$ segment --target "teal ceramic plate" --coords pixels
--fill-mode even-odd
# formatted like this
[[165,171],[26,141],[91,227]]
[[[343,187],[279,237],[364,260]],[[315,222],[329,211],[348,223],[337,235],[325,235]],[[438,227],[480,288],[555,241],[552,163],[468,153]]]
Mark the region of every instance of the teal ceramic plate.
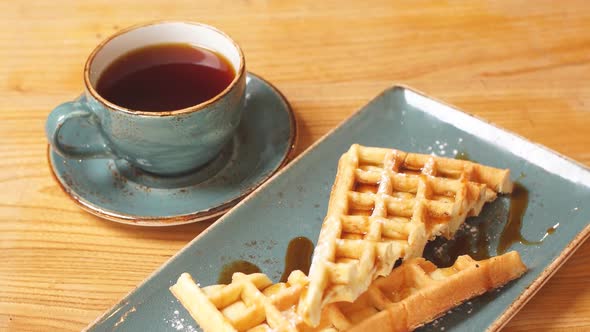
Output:
[[[521,232],[526,239],[536,240],[545,237],[541,243],[534,245],[512,244],[510,248],[518,251],[529,269],[525,275],[500,289],[467,302],[433,323],[423,327],[421,331],[479,331],[499,329],[510,319],[590,234],[590,170],[547,149],[404,87],[394,87],[387,90],[321,140],[228,213],[184,248],[136,289],[89,327],[90,331],[197,331],[198,327],[189,315],[168,291],[181,272],[188,271],[203,285],[215,284],[222,266],[230,261],[244,259],[255,264],[276,281],[280,278],[288,241],[301,235],[316,241],[326,208],[339,157],[353,142],[369,146],[394,147],[404,150],[443,155],[468,154],[472,160],[493,166],[511,169],[514,178],[530,191],[528,205],[524,215]],[[486,206],[479,217],[469,219],[467,235],[480,232],[489,253],[495,256],[500,233],[506,222],[511,198],[503,196]],[[431,244],[426,251],[427,257],[437,257]],[[556,231],[546,236],[547,230],[558,223]]]
[[[245,107],[241,123],[232,140],[215,159],[196,171],[186,175],[173,177],[162,177],[143,172],[124,161],[108,159],[78,160],[65,159],[50,148],[48,152],[50,164],[54,175],[65,192],[84,209],[100,217],[119,222],[147,226],[169,226],[193,222],[214,217],[223,213],[266,180],[285,163],[294,146],[296,131],[295,119],[288,103],[276,88],[252,73],[248,73],[247,79]],[[77,126],[64,127],[64,135],[81,136],[94,129],[82,123]]]

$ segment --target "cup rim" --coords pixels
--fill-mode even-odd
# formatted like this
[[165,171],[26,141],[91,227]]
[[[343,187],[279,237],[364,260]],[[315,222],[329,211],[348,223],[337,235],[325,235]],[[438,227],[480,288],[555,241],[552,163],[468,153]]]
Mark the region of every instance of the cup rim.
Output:
[[[233,40],[228,34],[210,25],[198,22],[179,20],[157,20],[130,26],[114,33],[97,45],[88,57],[85,63],[84,70],[84,82],[86,89],[91,96],[104,105],[111,111],[118,111],[129,114],[156,117],[170,116],[195,112],[199,111],[216,102],[222,98],[230,92],[244,75],[245,71],[245,58],[242,50],[238,43]],[[180,109],[168,111],[151,112],[131,109],[115,104],[107,100],[99,94],[90,82],[90,69],[95,57],[102,48],[116,37],[137,29],[154,25],[167,24],[169,23],[180,23],[194,25],[206,28],[215,31],[231,42],[238,52],[240,61],[239,67],[233,79],[225,89],[212,98],[195,105]]]

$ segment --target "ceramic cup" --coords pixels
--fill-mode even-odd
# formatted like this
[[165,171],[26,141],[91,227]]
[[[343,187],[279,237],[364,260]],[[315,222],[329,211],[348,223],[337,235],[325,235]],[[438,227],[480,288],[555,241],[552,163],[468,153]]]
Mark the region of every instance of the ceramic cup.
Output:
[[[74,159],[102,158],[125,159],[133,165],[149,172],[162,175],[172,175],[184,173],[203,165],[214,158],[230,140],[239,124],[244,101],[246,80],[244,55],[238,45],[224,33],[212,27],[203,24],[183,22],[158,22],[131,28],[121,31],[100,44],[90,55],[86,63],[84,73],[85,92],[78,100],[61,104],[50,113],[46,123],[46,134],[52,148],[64,157]],[[188,43],[216,51],[226,57],[234,68],[236,74],[232,82],[218,95],[200,104],[179,110],[160,112],[144,112],[125,108],[114,104],[101,97],[96,90],[96,84],[103,71],[116,59],[134,49],[161,43]],[[92,128],[84,134],[67,135],[62,129],[67,125]]]

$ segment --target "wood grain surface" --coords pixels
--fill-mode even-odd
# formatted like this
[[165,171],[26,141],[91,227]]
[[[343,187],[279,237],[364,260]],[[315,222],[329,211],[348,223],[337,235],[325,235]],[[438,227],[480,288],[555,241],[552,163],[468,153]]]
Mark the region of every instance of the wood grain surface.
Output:
[[[233,36],[245,50],[248,69],[273,82],[292,103],[300,126],[299,153],[384,89],[396,82],[407,84],[589,165],[590,157],[590,2],[584,1],[304,1],[241,0],[237,1],[149,0],[31,1],[0,1],[0,331],[79,331],[120,299],[196,235],[212,223],[208,222],[164,229],[130,227],[101,220],[79,209],[59,188],[50,175],[46,159],[45,118],[54,106],[77,96],[82,90],[82,70],[86,57],[101,40],[123,27],[155,19],[195,20],[215,25]],[[505,331],[590,331],[590,242],[585,244],[507,326]]]

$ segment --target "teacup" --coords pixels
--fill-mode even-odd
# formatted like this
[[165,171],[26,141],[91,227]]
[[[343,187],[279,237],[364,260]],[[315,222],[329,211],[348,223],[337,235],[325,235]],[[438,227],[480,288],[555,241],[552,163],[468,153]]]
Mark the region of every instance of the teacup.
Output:
[[[61,104],[50,113],[46,125],[47,137],[53,149],[66,158],[76,159],[103,158],[124,159],[140,169],[160,175],[172,175],[185,173],[204,165],[215,157],[234,135],[241,118],[245,94],[246,76],[244,56],[239,46],[228,36],[215,28],[197,23],[164,21],[133,27],[119,32],[102,43],[91,53],[86,63],[84,73],[85,92],[78,100]],[[224,56],[233,67],[235,76],[229,85],[217,95],[201,103],[177,110],[150,112],[126,108],[108,101],[97,92],[96,85],[101,75],[113,61],[133,50],[162,43],[184,43],[212,50]],[[76,135],[65,135],[59,134],[68,122],[75,125],[82,123],[94,127],[90,134]]]

